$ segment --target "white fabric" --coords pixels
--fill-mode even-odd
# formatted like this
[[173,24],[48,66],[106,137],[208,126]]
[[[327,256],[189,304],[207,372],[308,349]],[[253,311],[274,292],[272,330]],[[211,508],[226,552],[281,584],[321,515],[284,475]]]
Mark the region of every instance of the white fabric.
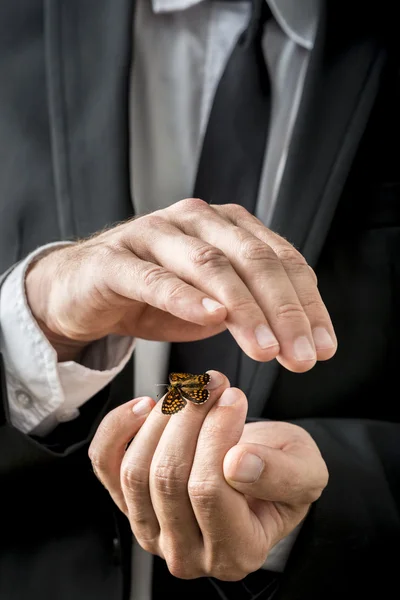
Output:
[[25,433],[45,434],[52,430],[58,423],[70,420],[79,416],[79,407],[103,388],[124,368],[133,350],[134,341],[129,337],[110,336],[93,345],[85,354],[85,359],[82,365],[71,361],[58,363],[56,353],[33,318],[27,303],[24,286],[26,268],[34,256],[60,244],[50,244],[32,253],[10,273],[3,285],[0,297],[0,346],[5,366],[10,415],[12,423],[19,429]]

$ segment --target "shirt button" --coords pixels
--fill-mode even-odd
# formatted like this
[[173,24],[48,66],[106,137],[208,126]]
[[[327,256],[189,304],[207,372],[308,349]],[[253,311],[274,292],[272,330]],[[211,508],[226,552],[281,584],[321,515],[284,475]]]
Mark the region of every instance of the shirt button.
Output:
[[112,541],[112,552],[113,564],[118,565],[122,563],[122,552],[121,543],[118,537],[114,537]]
[[57,420],[60,422],[67,422],[77,418],[80,414],[80,411],[76,408],[74,409],[67,409],[60,412],[57,416]]
[[22,408],[30,408],[33,402],[32,397],[24,391],[20,390],[16,392],[16,397],[17,401]]

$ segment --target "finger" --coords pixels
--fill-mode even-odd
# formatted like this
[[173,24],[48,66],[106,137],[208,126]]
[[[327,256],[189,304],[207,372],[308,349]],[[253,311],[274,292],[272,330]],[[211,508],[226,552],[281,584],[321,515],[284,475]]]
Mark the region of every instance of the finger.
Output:
[[[237,388],[228,388],[207,415],[198,438],[195,457],[189,481],[189,495],[196,518],[202,532],[206,546],[209,550],[208,561],[208,569],[218,573],[219,569],[229,564],[237,564],[237,555],[248,558],[249,564],[245,566],[247,573],[260,567],[264,560],[268,549],[266,537],[255,516],[250,509],[244,496],[233,490],[225,481],[222,467],[225,454],[239,440],[243,430],[247,409],[247,401],[245,395]],[[234,534],[234,545],[230,540]],[[248,551],[251,543],[251,552]]]
[[[270,246],[282,264],[291,282],[310,324],[318,360],[327,360],[335,354],[337,347],[337,341],[332,323],[326,307],[320,295],[317,285],[317,277],[302,255],[285,239],[265,227],[261,221],[240,207],[232,205],[226,205],[219,207],[215,207],[219,213],[230,219],[232,223],[245,229],[255,237]],[[283,355],[277,359],[285,365],[286,356]]]
[[188,284],[172,272],[153,262],[144,261],[127,250],[118,252],[118,261],[110,261],[103,265],[103,269],[107,286],[114,294],[118,295],[120,302],[129,306],[129,301],[134,300],[147,304],[189,322],[204,326],[221,324],[225,319],[227,313],[226,308],[213,298],[208,297],[205,293]]
[[[209,297],[215,299],[226,308],[225,324],[245,353],[257,360],[270,360],[276,357],[279,352],[279,344],[269,327],[263,312],[245,283],[225,255],[217,245],[210,245],[195,235],[188,235],[164,219],[152,224],[152,235],[146,247],[141,246],[139,254],[142,259],[152,261],[148,264],[156,263],[167,272],[176,276]],[[200,219],[208,218],[210,228],[214,227],[213,219],[222,220],[213,210],[207,207],[207,215],[202,215]],[[184,288],[181,293],[186,293]]]
[[185,409],[170,418],[168,423],[164,430],[151,462],[150,475],[150,491],[151,499],[161,530],[161,538],[160,543],[169,567],[174,571],[174,563],[191,563],[192,569],[190,573],[190,577],[201,576],[202,571],[193,571],[197,563],[198,567],[203,547],[203,540],[188,495],[188,482],[196,449],[197,439],[205,418],[215,402],[229,385],[227,378],[219,372],[210,371],[211,379],[209,386],[210,392],[210,397],[204,405],[194,405],[189,401]]
[[137,398],[118,407],[107,414],[101,422],[91,443],[88,452],[95,474],[108,491],[115,502],[122,512],[126,513],[127,509],[120,483],[120,469],[127,445],[137,433],[155,404],[150,397]]
[[270,447],[263,444],[240,443],[228,451],[223,462],[224,475],[228,483],[235,489],[244,494],[257,499],[301,505],[311,503],[318,499],[327,483],[328,475],[325,463],[317,449],[301,444],[291,447],[290,451]]
[[[153,458],[162,435],[170,419],[177,419],[180,415],[168,416],[161,413],[162,398],[149,416],[146,422],[130,445],[124,457],[121,469],[121,479],[123,491],[128,510],[131,527],[136,538],[142,547],[148,551],[163,556],[159,543],[160,526],[154,509],[150,492],[150,470]],[[212,381],[214,372],[210,372]],[[193,408],[202,409],[201,405]]]
[[337,340],[329,313],[318,290],[316,274],[303,257],[290,243],[280,236],[258,224],[256,219],[254,225],[249,214],[244,225],[252,228],[252,233],[270,246],[281,262],[295,290],[306,315],[310,323],[318,360],[326,360],[332,357],[337,349]]
[[[186,342],[208,338],[220,333],[226,329],[225,323],[209,326],[202,326],[185,321],[165,312],[161,313],[157,308],[150,306],[146,306],[145,310],[142,312],[138,323],[135,323],[135,328],[132,333],[139,338],[159,341],[178,342]],[[126,314],[119,327],[115,332],[125,336],[132,328],[132,318],[131,314],[128,310]],[[156,322],[160,324],[160,328],[155,326]]]
[[169,417],[161,413],[159,400],[155,409],[151,412],[143,426],[132,441],[124,456],[121,467],[121,486],[132,531],[139,544],[146,550],[152,553],[162,555],[159,548],[158,541],[160,529],[158,521],[152,506],[149,489],[149,475],[151,460]]
[[[251,314],[252,306],[257,306],[258,312],[255,316],[263,327],[268,327],[269,332],[273,331],[279,343],[280,350],[275,344],[274,350],[278,352],[285,366],[292,371],[302,372],[314,367],[317,358],[309,320],[291,280],[280,259],[271,247],[240,225],[233,224],[230,220],[225,219],[212,207],[200,204],[197,209],[196,218],[189,219],[183,212],[179,212],[178,221],[187,232],[208,242],[212,248],[219,249],[225,254],[231,267],[246,287],[252,300],[252,305],[241,299],[238,308],[232,313],[225,301],[224,304],[228,310],[226,322],[228,328],[239,341],[234,328],[238,315],[242,314],[244,323],[246,314]],[[317,289],[310,278],[308,288]],[[260,353],[255,358],[259,360],[265,360]],[[246,215],[250,214],[241,207],[238,207]],[[259,320],[263,314],[263,323]],[[240,298],[236,291],[236,298]],[[253,342],[257,336],[253,336]]]

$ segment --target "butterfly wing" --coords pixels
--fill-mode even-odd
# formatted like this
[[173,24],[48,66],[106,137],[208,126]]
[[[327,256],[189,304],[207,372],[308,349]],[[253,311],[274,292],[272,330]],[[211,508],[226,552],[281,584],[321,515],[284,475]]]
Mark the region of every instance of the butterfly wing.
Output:
[[185,407],[187,403],[186,399],[180,394],[180,390],[174,387],[169,390],[164,399],[162,405],[162,413],[168,415],[175,414],[180,411]]
[[197,388],[193,389],[194,388],[182,386],[180,391],[183,398],[195,404],[203,404],[209,399],[210,393],[208,389],[201,388]]
[[172,385],[175,384],[180,384],[189,381],[194,377],[196,376],[189,373],[182,373],[174,372],[169,374],[169,380]]
[[189,373],[174,373],[169,374],[169,380],[172,385],[180,384],[185,387],[191,387],[195,388],[199,387],[203,387],[208,384],[210,380],[210,376],[208,373],[197,375]]

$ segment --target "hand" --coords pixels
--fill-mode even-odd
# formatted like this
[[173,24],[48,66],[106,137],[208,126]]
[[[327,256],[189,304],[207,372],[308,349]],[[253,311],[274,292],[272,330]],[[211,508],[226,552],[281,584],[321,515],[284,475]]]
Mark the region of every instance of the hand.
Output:
[[227,328],[247,355],[258,361],[267,361],[276,357],[288,369],[299,372],[312,368],[317,360],[327,360],[336,352],[336,339],[330,318],[318,291],[315,275],[302,256],[285,240],[272,232],[242,207],[236,205],[210,206],[199,199],[186,199],[167,208],[122,224],[79,243],[53,251],[35,263],[29,271],[26,280],[27,297],[33,314],[47,336],[65,360],[72,357],[83,345],[111,333],[126,334],[145,339],[176,341],[187,341],[209,337]]
[[[89,449],[89,455],[96,472],[116,503],[128,518],[134,535],[143,548],[164,558],[172,574],[185,579],[209,576],[228,581],[239,580],[262,566],[271,548],[284,537],[305,517],[311,503],[319,497],[327,482],[327,469],[318,449],[311,437],[301,428],[291,424],[266,422],[244,425],[248,402],[240,390],[228,387],[229,381],[219,373],[211,370],[210,398],[205,405],[188,404],[183,411],[170,417],[162,415],[159,402],[137,433],[133,421],[131,430],[125,417],[126,405],[115,409],[100,426]],[[252,454],[265,462],[263,468],[250,458]],[[249,481],[252,467],[256,467],[254,482]],[[247,479],[247,483],[234,482],[237,477]],[[125,452],[126,446],[133,436],[132,441]]]

